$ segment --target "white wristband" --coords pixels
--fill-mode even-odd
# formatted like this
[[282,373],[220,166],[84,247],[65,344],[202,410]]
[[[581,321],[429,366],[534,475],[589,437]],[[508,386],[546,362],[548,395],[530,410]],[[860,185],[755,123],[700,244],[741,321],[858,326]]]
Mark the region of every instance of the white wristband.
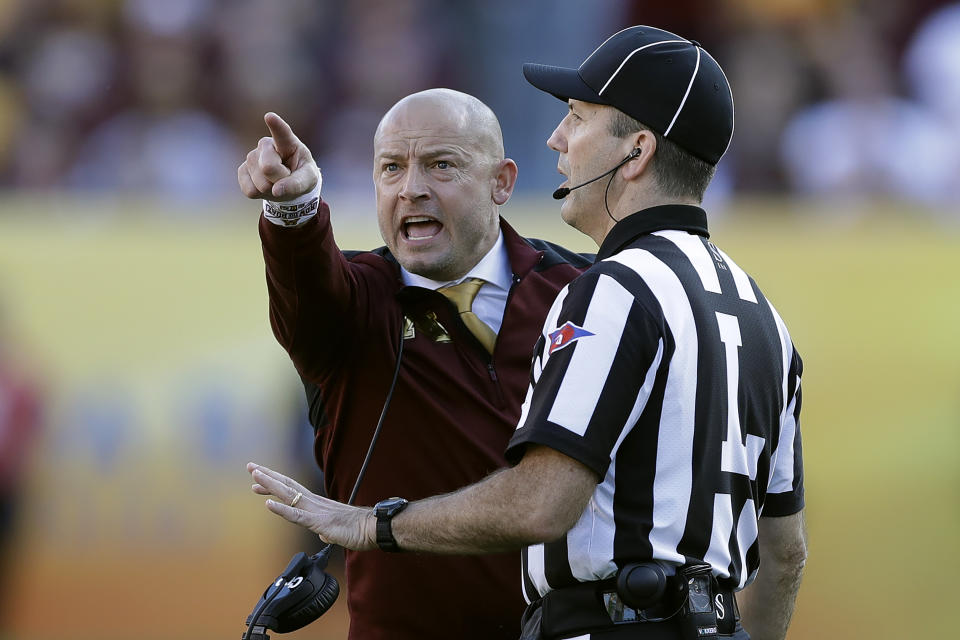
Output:
[[296,227],[303,224],[317,213],[320,193],[320,183],[309,193],[292,200],[284,202],[275,202],[263,199],[263,216],[272,223],[282,226],[291,227]]

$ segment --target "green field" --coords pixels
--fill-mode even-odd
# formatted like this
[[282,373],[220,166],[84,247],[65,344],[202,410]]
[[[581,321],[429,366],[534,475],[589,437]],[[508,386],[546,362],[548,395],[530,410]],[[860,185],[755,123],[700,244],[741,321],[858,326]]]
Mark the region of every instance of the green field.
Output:
[[[776,203],[752,203],[715,224],[713,239],[756,279],[788,324],[805,363],[803,420],[810,558],[790,639],[950,637],[949,612],[929,606],[953,591],[960,530],[960,224],[947,228],[914,211],[885,208],[883,213],[851,219]],[[177,410],[169,406],[183,372],[230,370],[240,390],[262,390],[275,399],[289,390],[275,381],[287,363],[270,338],[254,211],[239,211],[217,223],[190,225],[158,215],[96,214],[91,206],[52,204],[43,215],[23,216],[23,203],[0,204],[0,291],[24,345],[39,356],[52,380],[54,416],[69,392],[101,379],[126,381],[151,416],[142,425],[150,445],[134,450],[137,457],[106,472],[81,455],[65,471],[47,451],[38,454],[31,494],[40,505],[60,486],[71,486],[74,496],[99,496],[105,523],[122,523],[127,506],[113,506],[136,488],[138,499],[166,507],[183,503],[185,487],[177,475],[190,435],[176,430]],[[235,460],[205,472],[207,505],[221,500],[231,505],[212,525],[203,509],[193,509],[176,544],[149,526],[112,533],[108,526],[89,542],[93,558],[110,548],[114,562],[138,563],[140,572],[198,555],[237,583],[238,597],[218,600],[197,632],[236,634],[272,564],[285,562],[286,546],[250,571],[234,567],[237,552],[253,558],[280,531],[248,497],[241,466],[256,441],[239,438]],[[27,521],[22,561],[53,557],[61,584],[83,586],[92,605],[98,592],[141,599],[135,590],[115,592],[112,574],[89,575],[90,557],[78,559],[57,543],[65,528],[72,534],[81,515],[67,508],[37,508]],[[39,613],[60,595],[43,575],[32,580],[21,566],[25,580],[14,625],[18,638],[44,640],[83,626],[83,618],[53,620]],[[181,621],[162,615],[164,607],[201,598],[211,585],[170,580],[171,593],[150,595],[159,605],[148,631],[136,614],[89,638],[160,638],[179,631]],[[522,216],[530,207],[515,202],[504,212],[520,231],[592,251],[591,242],[559,224],[552,210]],[[345,249],[378,245],[371,215],[354,218],[337,211],[337,237]],[[342,619],[330,616],[291,638],[341,637]],[[55,420],[44,446],[51,447],[70,425]],[[152,605],[130,601],[128,609],[153,616]]]

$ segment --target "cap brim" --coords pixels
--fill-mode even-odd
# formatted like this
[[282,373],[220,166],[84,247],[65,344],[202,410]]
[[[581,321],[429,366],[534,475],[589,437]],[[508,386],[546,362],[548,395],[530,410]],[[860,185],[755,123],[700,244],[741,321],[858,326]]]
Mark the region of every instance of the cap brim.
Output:
[[526,80],[535,87],[554,96],[563,101],[574,99],[597,104],[609,104],[582,80],[577,69],[566,68],[532,63],[523,63],[523,73]]

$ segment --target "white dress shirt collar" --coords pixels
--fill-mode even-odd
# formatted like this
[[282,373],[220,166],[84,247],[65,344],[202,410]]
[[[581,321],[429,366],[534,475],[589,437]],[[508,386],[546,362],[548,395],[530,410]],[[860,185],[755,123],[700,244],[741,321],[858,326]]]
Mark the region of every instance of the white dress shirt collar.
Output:
[[434,290],[443,287],[460,283],[469,278],[480,278],[504,291],[509,291],[512,281],[512,271],[504,244],[503,234],[501,230],[496,242],[483,258],[466,274],[461,278],[451,281],[436,281],[410,272],[401,266],[401,273],[404,284],[408,286],[416,286]]
[[402,278],[405,285],[422,287],[433,290],[446,286],[457,284],[469,278],[479,278],[486,280],[472,303],[472,311],[498,334],[501,327],[510,289],[512,285],[513,276],[508,254],[504,245],[503,233],[501,231],[495,244],[481,260],[463,277],[453,281],[441,282],[433,280],[411,273],[401,267]]

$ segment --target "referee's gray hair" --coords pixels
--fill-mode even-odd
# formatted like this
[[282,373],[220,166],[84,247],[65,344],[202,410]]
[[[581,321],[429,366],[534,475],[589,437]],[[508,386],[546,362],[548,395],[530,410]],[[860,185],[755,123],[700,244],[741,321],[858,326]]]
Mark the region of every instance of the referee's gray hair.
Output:
[[702,202],[705,190],[715,174],[716,167],[689,153],[648,126],[615,108],[607,129],[611,135],[621,138],[642,130],[652,131],[656,140],[656,151],[651,163],[654,178],[664,195],[682,198],[693,197],[698,202]]

